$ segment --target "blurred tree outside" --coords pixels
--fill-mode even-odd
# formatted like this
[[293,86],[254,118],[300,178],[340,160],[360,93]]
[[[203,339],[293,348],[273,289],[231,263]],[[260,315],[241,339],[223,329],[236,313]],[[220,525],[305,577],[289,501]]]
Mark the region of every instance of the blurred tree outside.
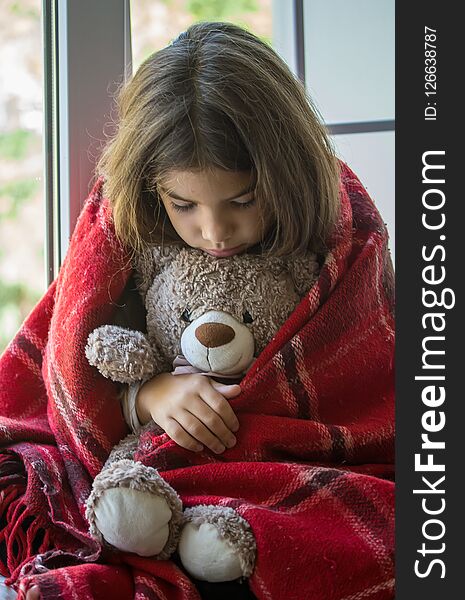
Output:
[[45,211],[43,199],[42,110],[43,71],[42,52],[41,0],[27,0],[15,1],[1,0],[0,5],[0,218],[0,353],[4,349],[45,290],[44,242],[45,238]]
[[131,0],[133,67],[134,72],[149,55],[165,46],[193,23],[199,21],[227,21],[235,23],[251,31],[265,42],[271,45],[272,39],[272,0]]
[[[43,159],[42,138],[43,116],[43,60],[41,10],[41,0],[0,0],[0,326],[0,353],[4,350],[45,290],[46,282],[44,256],[45,230],[45,210],[43,192]],[[131,15],[133,58],[133,72],[153,52],[165,46],[192,23],[200,20],[233,22],[250,30],[267,43],[272,43],[271,0],[131,0]]]

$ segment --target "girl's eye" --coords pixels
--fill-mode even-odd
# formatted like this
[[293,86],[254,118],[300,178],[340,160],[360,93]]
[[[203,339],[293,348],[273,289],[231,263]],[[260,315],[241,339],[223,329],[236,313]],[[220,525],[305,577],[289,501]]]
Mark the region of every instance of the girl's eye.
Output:
[[194,206],[193,204],[183,205],[178,205],[172,202],[171,203],[171,207],[175,210],[179,212],[185,212],[191,210]]
[[188,309],[185,309],[181,316],[181,320],[186,321],[184,322],[190,323],[190,314]]
[[[239,202],[233,201],[232,203],[234,207],[241,209],[246,209],[254,205],[257,199],[253,198],[246,202]],[[182,212],[186,212],[192,210],[195,206],[194,204],[180,205],[170,202],[171,206],[175,211]]]
[[253,321],[253,319],[249,312],[246,310],[243,314],[243,322],[246,323],[252,323]]
[[255,204],[256,199],[255,197],[250,200],[246,202],[240,203],[236,202],[232,203],[239,208],[248,208]]

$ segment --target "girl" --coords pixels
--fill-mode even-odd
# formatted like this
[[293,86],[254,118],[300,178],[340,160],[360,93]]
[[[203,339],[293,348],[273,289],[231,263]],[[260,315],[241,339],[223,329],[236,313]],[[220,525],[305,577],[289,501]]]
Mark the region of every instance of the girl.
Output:
[[[328,250],[327,242],[340,216],[340,166],[319,116],[302,86],[278,55],[257,37],[235,25],[222,22],[203,22],[192,25],[169,45],[148,58],[118,96],[119,122],[115,136],[104,150],[97,166],[97,174],[104,177],[104,196],[110,200],[116,235],[130,252],[134,266],[152,244],[185,244],[223,260],[237,253],[252,252],[292,258],[316,252],[321,266]],[[240,393],[240,385],[223,385],[199,374],[172,375],[164,372],[139,386],[123,390],[123,411],[127,422],[135,432],[152,418],[181,447],[196,452],[205,446],[217,454],[235,446],[239,422],[228,401]],[[343,442],[336,425],[325,443],[333,436],[339,453]],[[361,447],[378,439],[374,436],[360,438]],[[28,600],[39,598],[35,586],[28,591]],[[356,461],[379,462],[362,453]],[[323,435],[325,428],[317,426],[315,435]],[[301,461],[311,460],[304,452]]]
[[[98,165],[98,172],[105,177],[106,196],[111,199],[116,233],[132,251],[135,261],[148,245],[180,243],[202,250],[221,259],[241,252],[258,252],[294,256],[310,252],[325,253],[325,241],[337,219],[339,174],[338,165],[325,130],[304,88],[274,51],[252,34],[230,23],[195,23],[169,45],[147,59],[119,96],[120,123],[116,136],[106,148]],[[238,422],[227,400],[240,392],[240,387],[219,384],[209,378],[191,374],[177,377],[162,373],[142,386],[135,385],[123,394],[123,410],[128,424],[136,431],[152,418],[178,444],[190,450],[201,451],[205,445],[217,454],[234,445]]]

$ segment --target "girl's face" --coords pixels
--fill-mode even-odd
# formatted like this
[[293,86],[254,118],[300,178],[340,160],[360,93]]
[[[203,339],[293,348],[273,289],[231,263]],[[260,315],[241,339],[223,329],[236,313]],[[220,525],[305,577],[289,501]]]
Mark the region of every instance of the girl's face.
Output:
[[169,172],[158,186],[158,191],[171,222],[178,235],[191,247],[198,248],[215,256],[228,256],[241,253],[247,248],[256,244],[262,239],[262,223],[254,196],[250,171],[231,172],[215,168],[213,171],[187,171],[173,170]]

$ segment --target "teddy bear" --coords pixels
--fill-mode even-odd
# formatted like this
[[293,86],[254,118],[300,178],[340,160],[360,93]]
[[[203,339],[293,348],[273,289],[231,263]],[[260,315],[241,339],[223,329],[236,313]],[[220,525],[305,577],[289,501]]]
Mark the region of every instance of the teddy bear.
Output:
[[[89,334],[85,351],[88,360],[103,376],[124,384],[146,381],[160,372],[198,372],[222,382],[239,383],[256,358],[277,332],[316,280],[319,267],[316,254],[310,253],[302,258],[268,257],[253,253],[236,255],[224,259],[213,257],[198,249],[171,245],[163,247],[153,246],[139,256],[134,266],[134,278],[146,311],[146,333],[114,325],[102,325]],[[156,469],[133,460],[140,434],[130,434],[113,448],[101,472],[96,476],[86,507],[90,533],[102,543],[120,550],[167,560],[177,548],[182,563],[188,573],[199,579],[214,582],[249,577],[253,570],[256,552],[255,540],[249,524],[233,508],[201,505],[184,509],[177,493],[160,475]],[[151,428],[164,433],[153,421],[143,427],[140,433]]]

